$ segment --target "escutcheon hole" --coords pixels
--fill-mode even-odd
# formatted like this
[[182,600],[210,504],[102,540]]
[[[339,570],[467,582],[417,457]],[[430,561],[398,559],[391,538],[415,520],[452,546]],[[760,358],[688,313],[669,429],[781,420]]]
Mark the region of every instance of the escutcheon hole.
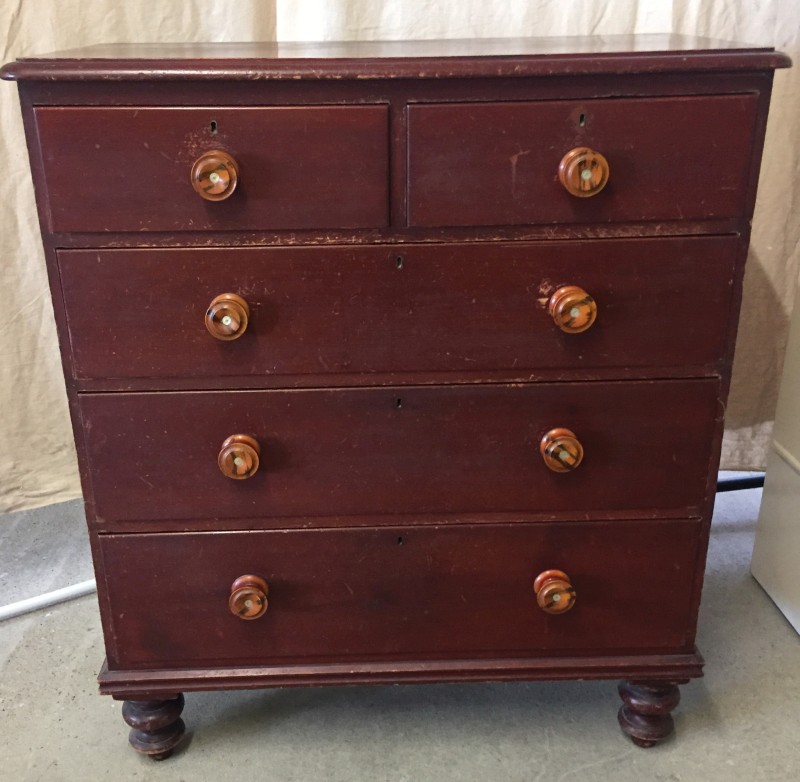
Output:
[[584,127],[586,123],[586,114],[582,112],[579,116],[579,120],[578,123],[580,127]]
[[218,130],[218,124],[216,120],[211,120],[210,123],[210,133],[213,134],[217,134]]
[[395,259],[396,268],[399,270],[403,268],[404,262],[404,258],[402,255],[398,255]]

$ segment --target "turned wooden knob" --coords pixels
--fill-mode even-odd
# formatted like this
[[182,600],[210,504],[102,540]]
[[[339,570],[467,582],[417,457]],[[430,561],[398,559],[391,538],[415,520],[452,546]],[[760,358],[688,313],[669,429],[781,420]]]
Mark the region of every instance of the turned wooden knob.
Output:
[[602,154],[587,147],[577,147],[566,153],[560,162],[558,172],[561,183],[570,194],[577,197],[588,197],[596,195],[605,187],[609,178],[609,163]]
[[597,305],[593,298],[584,290],[578,286],[568,285],[557,289],[551,296],[548,302],[548,311],[557,327],[566,333],[574,334],[582,332],[591,327],[597,317]]
[[249,306],[243,298],[233,293],[224,293],[214,298],[210,304],[205,315],[205,325],[210,334],[217,339],[224,341],[229,341],[237,339],[243,335],[247,327],[249,318]]
[[260,447],[258,442],[250,436],[241,434],[236,434],[227,438],[222,444],[218,457],[218,464],[221,471],[226,477],[237,480],[243,480],[251,477],[257,472],[259,465]]
[[582,446],[572,431],[565,428],[556,428],[547,432],[540,441],[540,452],[547,467],[556,472],[568,472],[574,470],[580,465],[584,454]]
[[539,607],[548,614],[560,614],[570,610],[574,606],[576,599],[576,594],[568,576],[562,570],[546,570],[538,575],[534,583],[534,589]]
[[210,201],[219,201],[229,198],[236,188],[238,180],[238,165],[232,156],[220,150],[213,150],[205,153],[194,162],[191,171],[190,181],[195,191],[203,198]]
[[244,575],[239,577],[233,582],[229,599],[229,609],[236,616],[244,620],[254,620],[264,615],[268,607],[268,583],[263,579],[254,575]]

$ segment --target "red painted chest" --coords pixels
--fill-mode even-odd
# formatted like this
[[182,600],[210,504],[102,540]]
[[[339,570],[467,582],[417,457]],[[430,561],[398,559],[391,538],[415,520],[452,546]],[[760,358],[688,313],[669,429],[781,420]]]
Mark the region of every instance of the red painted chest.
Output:
[[679,684],[702,674],[694,641],[739,306],[773,71],[790,63],[772,50],[690,39],[633,38],[392,43],[103,47],[17,61],[2,71],[19,85],[91,534],[107,653],[100,689],[122,700],[135,749],[162,758],[180,741],[182,691],[309,684],[586,678],[622,678],[620,724],[643,747],[669,735]]

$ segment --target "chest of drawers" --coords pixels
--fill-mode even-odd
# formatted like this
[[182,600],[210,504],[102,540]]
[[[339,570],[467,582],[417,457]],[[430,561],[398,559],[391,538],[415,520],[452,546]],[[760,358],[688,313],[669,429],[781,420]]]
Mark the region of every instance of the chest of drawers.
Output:
[[773,72],[789,60],[771,50],[673,37],[374,44],[282,44],[96,48],[13,62],[2,71],[19,86],[86,504],[107,653],[100,689],[121,700],[135,749],[163,759],[181,739],[184,691],[317,684],[584,678],[621,678],[620,724],[636,743],[647,747],[670,734],[679,684],[701,675],[703,662],[694,643],[738,309]]

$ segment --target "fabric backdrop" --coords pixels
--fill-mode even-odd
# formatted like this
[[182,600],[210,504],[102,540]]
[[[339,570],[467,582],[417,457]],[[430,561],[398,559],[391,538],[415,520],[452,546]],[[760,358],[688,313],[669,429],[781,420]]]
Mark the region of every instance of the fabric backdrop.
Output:
[[[723,459],[728,468],[761,468],[765,461],[800,254],[800,4],[794,0],[609,0],[418,0],[285,0],[274,2],[251,0],[91,0],[0,0],[0,30],[4,31],[3,60],[102,42],[395,39],[531,36],[676,32],[774,46],[789,53],[799,66],[776,76],[749,261]],[[0,83],[0,149],[4,161],[0,231],[5,243],[0,266],[4,312],[0,338],[0,511],[27,508],[80,496],[62,375],[15,86]]]

